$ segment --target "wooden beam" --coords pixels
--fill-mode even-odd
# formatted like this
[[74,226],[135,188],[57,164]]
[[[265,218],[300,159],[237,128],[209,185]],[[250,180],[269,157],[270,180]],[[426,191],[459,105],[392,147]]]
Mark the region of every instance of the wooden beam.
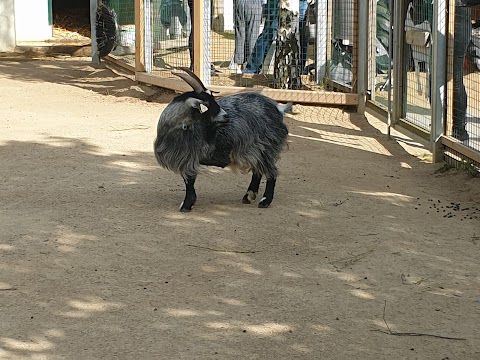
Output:
[[144,72],[145,70],[145,62],[144,39],[144,30],[145,26],[144,19],[144,4],[143,0],[135,0],[135,71]]
[[441,143],[447,147],[468,158],[478,163],[480,163],[480,152],[476,151],[473,149],[464,145],[461,143],[446,136],[442,136],[441,139]]
[[135,73],[135,66],[134,66],[123,61],[111,55],[108,55],[103,58],[103,59],[112,63],[132,73]]
[[[289,90],[285,89],[255,88],[216,86],[208,86],[209,89],[219,92],[218,96],[222,96],[242,92],[252,91],[260,93],[280,102],[288,102],[319,105],[358,105],[358,95],[354,93],[346,93],[322,91]],[[184,82],[176,79],[156,76],[146,73],[137,73],[136,76],[137,81],[148,83],[161,87],[180,92],[189,91],[192,89]]]

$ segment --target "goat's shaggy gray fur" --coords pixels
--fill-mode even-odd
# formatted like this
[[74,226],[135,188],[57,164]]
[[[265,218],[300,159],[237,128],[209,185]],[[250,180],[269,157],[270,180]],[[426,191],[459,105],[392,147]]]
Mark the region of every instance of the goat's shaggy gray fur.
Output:
[[287,139],[288,130],[283,121],[284,112],[290,108],[291,104],[280,104],[265,96],[255,92],[245,92],[214,99],[210,92],[201,89],[197,91],[185,93],[175,97],[162,112],[157,127],[157,137],[154,144],[155,156],[161,166],[181,175],[186,183],[186,197],[181,207],[181,211],[189,211],[197,199],[193,185],[202,165],[235,168],[245,172],[249,171],[253,172],[252,181],[243,202],[248,203],[255,198],[261,177],[265,176],[267,180],[266,192],[259,206],[267,207],[273,198],[276,177],[278,172],[276,164]]

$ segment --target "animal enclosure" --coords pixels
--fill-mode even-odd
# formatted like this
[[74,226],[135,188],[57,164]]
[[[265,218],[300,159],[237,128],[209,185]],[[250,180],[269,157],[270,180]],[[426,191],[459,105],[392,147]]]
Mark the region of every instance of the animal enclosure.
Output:
[[[429,141],[436,161],[447,160],[466,162],[478,168],[480,161],[480,102],[479,97],[480,66],[479,7],[463,8],[448,0],[437,2],[418,0],[395,2],[391,0],[370,0],[361,8],[358,0],[284,1],[268,0],[262,9],[250,9],[253,28],[246,31],[238,17],[240,11],[231,0],[111,0],[103,1],[117,12],[119,28],[117,46],[107,58],[133,71],[137,80],[180,91],[188,90],[185,85],[170,74],[177,67],[189,67],[212,89],[222,95],[251,88],[280,101],[291,101],[295,103],[346,105],[357,106],[360,112],[370,107],[386,118],[388,127],[406,128]],[[466,21],[474,25],[466,31],[457,25]],[[462,41],[465,49],[455,48]]]

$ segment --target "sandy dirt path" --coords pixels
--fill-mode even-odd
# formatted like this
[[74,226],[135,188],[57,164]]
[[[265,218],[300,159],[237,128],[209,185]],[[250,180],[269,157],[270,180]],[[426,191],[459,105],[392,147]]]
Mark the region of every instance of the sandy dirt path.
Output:
[[[339,109],[295,106],[297,114],[286,119],[291,132],[289,148],[283,155],[275,200],[269,210],[241,204],[250,176],[207,170],[197,181],[198,204],[190,214],[177,212],[184,193],[181,178],[158,167],[152,151],[157,118],[173,94],[165,91],[155,92],[101,67],[93,68],[86,59],[0,60],[0,67],[0,359],[479,359],[480,355],[480,182],[461,172],[434,174],[437,167],[427,163],[424,149],[389,139],[376,128],[385,126]],[[392,332],[425,334],[390,335],[387,324]]]

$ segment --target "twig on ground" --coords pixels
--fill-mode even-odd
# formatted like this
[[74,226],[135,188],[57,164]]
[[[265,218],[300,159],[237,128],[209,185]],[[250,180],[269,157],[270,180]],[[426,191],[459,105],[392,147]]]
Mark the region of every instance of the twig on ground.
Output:
[[137,126],[129,128],[117,129],[113,127],[111,131],[116,131],[120,132],[121,131],[138,130],[145,130],[151,128],[148,126],[142,125],[138,125],[140,126]]
[[343,268],[353,265],[370,254],[375,250],[371,249],[367,251],[356,255],[349,254],[353,256],[346,258],[340,259],[332,262],[332,265],[337,268],[337,266],[333,264],[343,262]]
[[384,331],[379,329],[373,329],[369,331],[375,331],[395,336],[420,336],[431,337],[450,340],[455,340],[464,341],[468,339],[464,338],[450,337],[437,335],[424,333],[410,332],[393,332],[390,328],[385,318],[386,308],[387,301],[385,300],[384,304],[383,313],[383,321],[388,331]]
[[472,243],[475,245],[477,245],[477,241],[480,240],[480,236],[477,236],[474,234],[471,239]]
[[11,287],[13,288],[0,288],[0,291],[14,291],[19,289],[17,288]]
[[202,249],[216,252],[235,253],[240,253],[244,254],[249,253],[257,253],[261,251],[258,251],[254,250],[240,251],[231,250],[219,249],[211,248],[197,245],[187,244],[186,246],[198,248]]
[[377,233],[369,233],[365,234],[359,234],[359,236],[374,236],[379,234]]
[[342,201],[336,202],[330,205],[336,207],[341,205],[350,199],[348,199],[348,198]]

